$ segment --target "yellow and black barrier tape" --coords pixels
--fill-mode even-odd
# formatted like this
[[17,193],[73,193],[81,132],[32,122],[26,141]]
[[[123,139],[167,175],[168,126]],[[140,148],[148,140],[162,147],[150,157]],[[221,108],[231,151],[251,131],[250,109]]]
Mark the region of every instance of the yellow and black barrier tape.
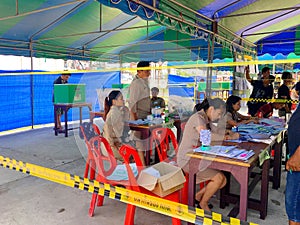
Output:
[[87,191],[91,193],[95,193],[104,196],[126,203],[130,204],[152,211],[192,223],[196,224],[211,225],[215,224],[226,225],[257,225],[257,224],[237,219],[238,218],[227,217],[219,213],[205,211],[201,209],[190,207],[180,203],[174,202],[157,197],[114,186],[78,176],[44,167],[33,164],[27,163],[6,157],[0,155],[0,166],[50,181],[74,188]]
[[270,99],[256,98],[242,98],[243,101],[259,102],[277,103],[289,103],[298,104],[299,102],[299,100],[285,99],[273,99],[275,98]]

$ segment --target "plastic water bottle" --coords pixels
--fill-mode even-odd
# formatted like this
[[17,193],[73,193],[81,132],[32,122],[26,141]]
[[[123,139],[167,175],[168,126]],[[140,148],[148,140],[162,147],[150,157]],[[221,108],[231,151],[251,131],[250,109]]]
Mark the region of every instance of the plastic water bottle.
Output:
[[167,104],[164,111],[164,113],[165,119],[164,117],[165,123],[169,122],[169,112]]

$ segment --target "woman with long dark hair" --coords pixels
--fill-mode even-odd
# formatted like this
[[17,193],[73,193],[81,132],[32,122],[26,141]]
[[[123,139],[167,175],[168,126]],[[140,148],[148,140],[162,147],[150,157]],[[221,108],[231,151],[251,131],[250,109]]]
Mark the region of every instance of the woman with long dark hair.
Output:
[[119,149],[124,142],[127,142],[129,129],[124,126],[124,122],[129,119],[129,112],[128,108],[124,105],[124,101],[123,96],[121,92],[117,90],[114,90],[110,92],[109,96],[105,98],[105,115],[104,113],[105,122],[103,130],[103,135],[109,143],[115,156],[118,160],[123,161],[123,159],[119,153]]
[[232,129],[232,127],[235,127],[239,125],[240,124],[246,124],[252,122],[256,123],[259,121],[255,118],[250,117],[252,116],[245,116],[239,113],[238,111],[240,110],[241,106],[241,98],[238,96],[232,95],[227,99],[226,104],[226,112],[225,116],[226,122],[226,129]]
[[[212,99],[206,98],[199,106],[200,111],[197,112],[192,115],[187,122],[184,130],[182,140],[179,146],[177,157],[177,163],[185,172],[189,172],[189,162],[190,158],[186,153],[193,151],[194,146],[200,146],[200,130],[211,130],[211,137],[212,141],[220,141],[220,143],[225,139],[235,139],[240,136],[236,133],[230,133],[223,129],[217,128],[213,123],[217,121],[224,115],[225,111],[225,103],[222,99],[216,98]],[[208,204],[209,199],[215,194],[215,192],[225,186],[226,182],[226,178],[222,172],[218,170],[208,168],[208,165],[203,165],[206,163],[200,163],[199,170],[197,176],[196,183],[200,183],[206,181],[210,181],[205,188],[203,188],[196,194],[195,198],[199,203],[199,205],[202,209],[210,211]]]

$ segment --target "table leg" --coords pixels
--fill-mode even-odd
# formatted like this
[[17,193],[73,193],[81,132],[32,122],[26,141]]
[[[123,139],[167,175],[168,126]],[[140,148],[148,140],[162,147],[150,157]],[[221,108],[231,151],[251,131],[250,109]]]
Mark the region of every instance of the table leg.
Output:
[[240,199],[239,216],[240,220],[247,220],[247,214],[248,196],[248,168],[246,167],[240,167],[236,170],[232,170],[232,174],[238,182],[240,185]]
[[278,190],[276,189],[280,188],[281,173],[282,155],[282,141],[279,143],[275,143],[274,148],[274,158],[273,175],[273,184],[272,188]]
[[82,123],[82,107],[79,107],[80,115],[80,126]]
[[68,137],[68,108],[66,107],[64,108],[65,118],[65,137]]
[[265,160],[263,164],[262,172],[261,185],[261,199],[260,203],[261,205],[260,214],[260,218],[264,220],[267,214],[268,200],[268,192],[269,176],[270,160]]
[[[195,204],[195,200],[196,182],[196,174],[198,170],[200,161],[197,159],[190,158],[189,165],[189,171],[188,188],[188,206],[194,208]],[[192,223],[188,223],[188,225],[192,225]]]
[[57,108],[54,104],[54,128],[55,136],[59,135],[58,134],[57,127]]
[[150,146],[149,135],[149,131],[145,129],[146,130],[140,131],[141,133],[141,137],[142,139],[145,143],[146,148],[144,149],[146,150],[145,153],[145,162],[146,166],[150,165]]

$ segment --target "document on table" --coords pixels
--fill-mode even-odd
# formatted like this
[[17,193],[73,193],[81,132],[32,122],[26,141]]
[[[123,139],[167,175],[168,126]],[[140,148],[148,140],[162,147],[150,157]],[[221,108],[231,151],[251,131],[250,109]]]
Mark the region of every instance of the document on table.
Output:
[[205,150],[200,147],[194,149],[194,152],[198,152],[220,156],[232,158],[242,160],[247,160],[252,157],[255,153],[251,150],[240,149],[235,146],[210,146],[210,149]]

